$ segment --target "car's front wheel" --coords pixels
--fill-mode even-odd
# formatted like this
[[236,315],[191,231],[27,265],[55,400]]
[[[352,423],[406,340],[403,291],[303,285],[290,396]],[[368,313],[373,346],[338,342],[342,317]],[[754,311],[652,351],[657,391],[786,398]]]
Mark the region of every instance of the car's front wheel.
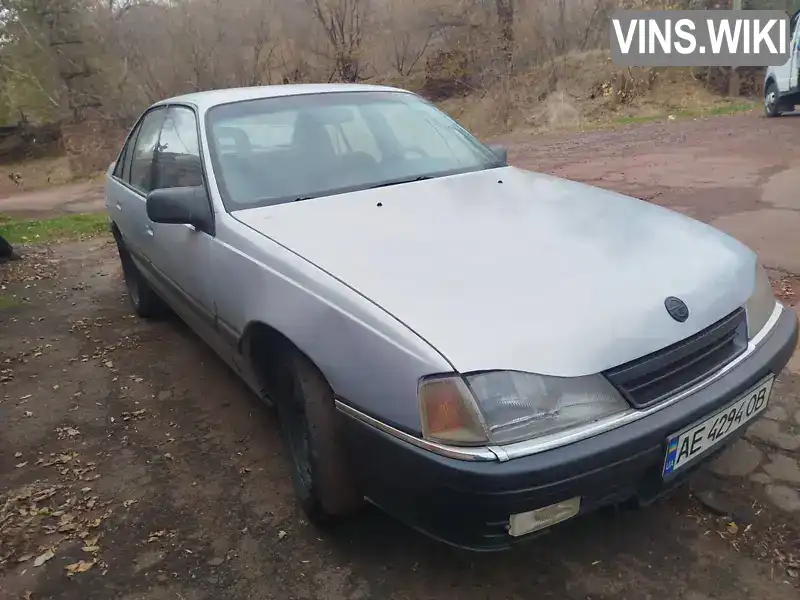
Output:
[[770,82],[765,91],[764,104],[765,117],[770,118],[780,116],[782,112],[781,107],[778,87],[774,82]]
[[129,252],[118,237],[116,241],[117,246],[129,299],[136,314],[141,317],[148,318],[161,314],[165,306],[161,299],[144,278],[135,264]]
[[359,492],[348,466],[337,413],[332,390],[321,373],[311,361],[298,351],[292,350],[286,354],[282,370],[284,375],[279,398],[275,398],[281,430],[290,454],[293,484],[299,503],[311,521],[319,524],[357,512],[364,504],[363,496]]

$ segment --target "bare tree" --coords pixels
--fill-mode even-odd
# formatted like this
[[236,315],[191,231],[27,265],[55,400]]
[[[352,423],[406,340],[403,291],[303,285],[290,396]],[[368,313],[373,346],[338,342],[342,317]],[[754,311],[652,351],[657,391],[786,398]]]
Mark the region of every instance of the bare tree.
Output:
[[506,63],[508,72],[512,70],[513,63],[514,37],[514,10],[515,12],[514,0],[495,0],[498,21],[500,26],[501,42],[501,51]]
[[343,82],[355,82],[361,79],[363,65],[360,54],[362,44],[364,39],[365,23],[368,11],[367,0],[307,0],[310,4],[314,16],[322,27],[332,55],[333,71]]
[[391,35],[392,41],[392,53],[390,59],[392,66],[400,76],[408,76],[413,70],[426,51],[434,34],[434,30],[429,28],[417,43],[414,42],[412,33],[408,30],[399,32],[393,31]]

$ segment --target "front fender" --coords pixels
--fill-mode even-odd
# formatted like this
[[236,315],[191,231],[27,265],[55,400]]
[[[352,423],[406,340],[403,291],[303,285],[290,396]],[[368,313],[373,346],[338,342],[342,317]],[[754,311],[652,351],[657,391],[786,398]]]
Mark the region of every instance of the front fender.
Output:
[[452,366],[428,343],[384,310],[343,283],[279,244],[241,223],[227,213],[219,217],[212,267],[218,319],[232,334],[241,337],[250,323],[262,322],[284,335],[313,361],[324,375],[336,395],[354,407],[400,429],[416,434],[421,432],[417,392],[418,381],[424,375],[453,371]]

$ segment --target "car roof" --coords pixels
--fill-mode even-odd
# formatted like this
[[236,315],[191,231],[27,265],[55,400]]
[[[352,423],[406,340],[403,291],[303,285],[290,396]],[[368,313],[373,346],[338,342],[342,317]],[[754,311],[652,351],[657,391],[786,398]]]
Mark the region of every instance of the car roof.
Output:
[[406,90],[385,86],[358,84],[290,84],[286,85],[275,85],[221,89],[198,92],[174,97],[154,103],[153,106],[168,104],[180,103],[193,105],[203,112],[215,106],[234,102],[274,97],[343,92],[385,91],[411,93]]

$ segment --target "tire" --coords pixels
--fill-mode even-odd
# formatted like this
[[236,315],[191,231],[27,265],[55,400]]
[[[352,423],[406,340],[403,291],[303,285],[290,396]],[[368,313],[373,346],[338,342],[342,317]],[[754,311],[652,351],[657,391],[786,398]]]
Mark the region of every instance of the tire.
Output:
[[161,299],[144,278],[139,271],[121,240],[117,238],[116,241],[121,263],[128,296],[135,313],[142,318],[149,318],[161,315],[164,311],[165,305]]
[[335,408],[333,392],[323,376],[310,360],[292,348],[285,355],[285,363],[282,370],[287,376],[275,402],[282,434],[290,456],[293,485],[298,502],[310,520],[319,525],[327,524],[358,512],[364,504],[364,499],[349,470],[340,425],[340,416]]
[[782,112],[780,100],[778,95],[779,91],[777,85],[773,82],[770,83],[765,90],[764,101],[764,106],[765,116],[768,118],[772,118],[780,116]]

